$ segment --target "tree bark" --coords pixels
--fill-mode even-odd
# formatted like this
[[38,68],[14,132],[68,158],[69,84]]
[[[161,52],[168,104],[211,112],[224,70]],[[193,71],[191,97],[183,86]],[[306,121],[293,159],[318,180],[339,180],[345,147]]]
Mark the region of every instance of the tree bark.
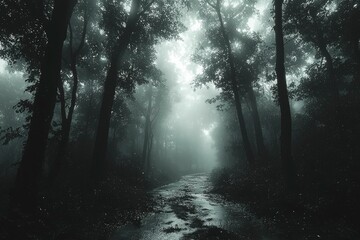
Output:
[[221,13],[220,8],[220,2],[221,1],[217,0],[216,5],[217,6],[213,6],[217,13],[218,18],[220,23],[220,28],[226,47],[227,54],[230,67],[231,81],[231,85],[234,96],[235,105],[238,119],[240,127],[245,153],[250,167],[254,166],[254,157],[250,142],[249,140],[245,122],[242,111],[241,100],[237,83],[237,79],[235,67],[235,63],[229,38],[226,32]]
[[285,59],[283,34],[282,11],[283,0],[275,0],[275,20],[276,54],[276,67],[277,81],[279,100],[281,115],[281,130],[280,143],[281,159],[283,175],[285,183],[288,189],[293,188],[295,178],[293,161],[292,156],[292,127],[290,107],[289,103],[285,69],[284,62]]
[[77,94],[79,81],[77,67],[77,60],[82,49],[85,43],[85,38],[87,30],[88,17],[87,10],[85,10],[83,31],[81,36],[81,40],[79,45],[74,52],[73,45],[73,33],[72,28],[69,22],[70,42],[70,53],[71,61],[70,65],[71,71],[73,75],[73,85],[71,95],[71,100],[69,109],[66,115],[66,107],[64,89],[62,81],[59,83],[61,110],[62,122],[61,137],[57,152],[58,152],[50,169],[49,178],[50,184],[54,184],[54,182],[57,178],[62,168],[66,165],[66,161],[65,157],[70,137],[70,133],[74,110],[76,105],[77,98]]
[[359,23],[356,23],[360,17],[360,12],[359,10],[354,8],[345,24],[346,24],[347,33],[352,33],[346,38],[345,39],[349,41],[350,47],[352,50],[353,69],[354,83],[354,87],[353,92],[356,96],[360,87],[360,35],[358,29],[358,27]]
[[149,136],[150,134],[149,139],[149,141],[147,154],[146,167],[145,172],[149,175],[151,172],[151,154],[153,146],[154,136],[153,131],[152,133],[152,129],[150,129]]
[[61,61],[63,44],[66,37],[67,27],[74,7],[77,1],[75,0],[55,0],[52,14],[52,18],[47,32],[48,40],[46,47],[44,56],[41,63],[41,72],[39,84],[35,94],[33,114],[31,119],[27,142],[24,147],[22,160],[18,169],[12,200],[12,208],[17,208],[24,212],[31,212],[36,209],[37,201],[37,197],[39,189],[38,183],[41,177],[47,141],[56,101],[57,87],[60,80]]
[[148,107],[145,118],[144,136],[144,140],[142,156],[143,168],[146,173],[148,164],[147,162],[148,160],[149,148],[150,143],[151,121],[152,101],[152,87],[150,83],[149,86],[149,93],[148,91],[149,96],[148,103]]
[[353,47],[353,53],[354,65],[353,69],[354,73],[354,82],[358,89],[360,86],[360,52],[359,48],[360,42],[359,44],[359,39],[354,39],[352,43]]
[[329,84],[333,95],[335,104],[338,104],[339,98],[339,91],[338,87],[336,73],[333,64],[333,60],[328,50],[327,49],[326,44],[324,43],[322,38],[320,38],[321,40],[318,45],[321,53],[324,57],[326,61],[326,65],[328,73]]
[[131,8],[124,33],[120,36],[112,53],[110,60],[110,66],[107,72],[105,81],[102,101],[100,109],[99,120],[96,135],[93,155],[92,180],[95,181],[99,180],[104,174],[108,164],[106,158],[111,112],[114,101],[115,91],[117,84],[117,79],[118,65],[122,63],[124,54],[130,43],[132,34],[135,29],[139,15],[138,14],[140,7],[140,0],[132,0]]
[[251,113],[253,121],[255,134],[257,148],[259,157],[260,157],[262,161],[266,161],[268,156],[267,151],[264,142],[263,134],[257,104],[256,97],[253,89],[251,85],[252,84],[249,84],[248,95],[249,100],[251,109]]
[[92,119],[92,113],[94,97],[93,82],[91,79],[90,85],[89,102],[87,105],[87,107],[85,115],[85,125],[83,131],[83,136],[86,138],[90,137],[89,130],[89,126]]

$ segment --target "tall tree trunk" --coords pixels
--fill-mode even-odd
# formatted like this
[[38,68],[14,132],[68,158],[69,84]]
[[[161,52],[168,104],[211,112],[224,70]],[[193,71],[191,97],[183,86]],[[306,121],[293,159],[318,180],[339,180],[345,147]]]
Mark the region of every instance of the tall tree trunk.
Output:
[[106,156],[108,140],[111,112],[114,101],[115,91],[117,84],[117,79],[118,65],[121,64],[126,50],[129,46],[132,34],[136,26],[138,18],[138,14],[140,7],[140,0],[132,0],[131,8],[124,33],[120,36],[112,53],[110,60],[110,66],[107,73],[104,85],[103,97],[100,110],[98,126],[95,140],[93,156],[92,179],[95,181],[99,180],[103,175],[107,167],[107,163]]
[[267,151],[264,142],[263,134],[259,115],[256,98],[254,91],[251,85],[252,84],[248,84],[250,85],[248,91],[248,96],[251,108],[251,113],[253,121],[255,134],[256,142],[258,153],[262,161],[268,160],[267,159]]
[[360,52],[359,47],[360,43],[359,42],[360,40],[358,39],[353,42],[353,50],[354,68],[353,66],[354,83],[357,87],[359,90],[360,84]]
[[355,83],[359,88],[360,84],[360,48],[360,39],[356,37],[354,37],[354,39],[352,41],[353,54],[354,64],[354,69],[353,67],[354,75],[354,79]]
[[93,81],[90,81],[90,87],[89,102],[87,105],[87,107],[85,115],[85,125],[83,130],[83,134],[85,138],[91,137],[89,135],[89,128],[90,122],[92,119],[92,113],[94,97],[93,85]]
[[109,130],[110,124],[111,112],[114,101],[115,91],[117,83],[117,72],[118,58],[114,56],[108,71],[106,79],[104,85],[104,90],[102,102],[100,110],[98,127],[97,129],[94,148],[93,159],[93,164],[92,175],[95,181],[104,174],[107,164],[106,156],[108,140]]
[[146,173],[147,169],[148,152],[150,141],[151,125],[151,121],[152,103],[152,86],[153,85],[149,84],[149,90],[148,92],[149,96],[148,103],[148,107],[145,118],[144,138],[143,150],[142,154],[142,158],[144,170]]
[[333,60],[327,48],[325,43],[324,43],[322,38],[319,38],[323,41],[320,41],[318,45],[321,53],[325,59],[326,60],[326,64],[329,82],[330,88],[331,89],[335,104],[338,104],[339,98],[339,91],[338,87],[336,73],[333,64]]
[[348,21],[346,21],[346,29],[348,30],[344,30],[348,33],[353,33],[348,36],[347,40],[349,40],[350,47],[352,50],[353,70],[354,81],[353,85],[355,86],[355,91],[353,90],[354,94],[358,97],[357,94],[360,89],[360,35],[358,29],[360,16],[360,12],[357,6],[357,9],[354,8],[349,17]]
[[283,30],[282,15],[282,10],[283,0],[275,0],[275,20],[276,54],[276,67],[277,81],[279,100],[281,115],[281,133],[280,140],[281,160],[284,179],[286,185],[288,189],[294,186],[295,177],[293,161],[292,156],[292,128],[290,107],[289,103],[285,69],[284,62],[285,57],[284,50]]
[[151,173],[151,154],[153,146],[154,136],[152,130],[152,128],[151,128],[149,133],[150,137],[149,135],[149,141],[147,154],[146,167],[145,171],[146,171],[148,175]]
[[67,150],[70,137],[70,133],[74,110],[76,105],[77,98],[77,94],[79,81],[77,69],[77,60],[82,49],[85,43],[85,38],[87,30],[88,16],[86,7],[84,15],[84,24],[80,44],[74,52],[73,45],[73,33],[72,28],[69,22],[70,43],[69,47],[71,60],[70,66],[73,77],[73,85],[71,95],[71,100],[69,109],[66,115],[66,107],[64,89],[62,81],[59,85],[61,108],[62,122],[61,137],[56,156],[50,170],[49,177],[49,181],[52,185],[57,178],[61,170],[66,164],[66,160],[65,158]]
[[240,98],[239,94],[237,90],[234,90],[235,102],[236,110],[239,124],[241,133],[242,139],[247,160],[250,167],[252,168],[254,164],[254,156],[253,152],[251,148],[250,140],[249,140],[245,122],[242,110],[241,101],[240,103]]
[[30,125],[27,142],[24,148],[22,160],[18,169],[12,201],[12,207],[18,208],[23,211],[34,211],[37,203],[38,187],[38,183],[41,176],[48,136],[51,122],[56,101],[57,88],[60,78],[61,63],[63,43],[66,38],[67,28],[73,9],[77,1],[75,0],[55,0],[52,14],[52,18],[47,32],[48,38],[48,42],[45,50],[45,54],[41,64],[41,72],[39,84],[35,95],[33,112]]
[[225,43],[230,67],[231,81],[232,90],[233,92],[237,115],[240,127],[243,142],[246,156],[250,167],[252,167],[254,163],[254,157],[250,142],[249,140],[245,122],[243,115],[240,96],[238,87],[235,67],[235,63],[229,38],[226,32],[221,13],[220,6],[220,0],[217,0],[216,5],[212,7],[216,10],[217,14],[220,24],[220,29]]

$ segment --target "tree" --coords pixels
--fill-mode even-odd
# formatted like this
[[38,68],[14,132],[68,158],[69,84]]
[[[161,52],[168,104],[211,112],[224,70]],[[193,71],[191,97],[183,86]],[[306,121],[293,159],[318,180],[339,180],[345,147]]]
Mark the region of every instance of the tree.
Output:
[[75,108],[77,101],[78,88],[79,84],[79,79],[77,67],[80,54],[84,47],[87,31],[89,19],[89,12],[90,4],[88,2],[84,2],[83,23],[81,34],[78,45],[74,48],[75,36],[74,38],[73,27],[71,21],[69,21],[69,38],[68,49],[69,53],[70,69],[72,76],[73,83],[71,89],[70,104],[67,110],[67,106],[64,87],[65,81],[60,81],[58,85],[61,114],[61,134],[57,155],[54,160],[51,166],[49,175],[50,177],[50,182],[53,183],[57,178],[59,173],[62,168],[66,163],[64,163],[67,149],[70,137],[70,132]]
[[261,53],[262,49],[260,47],[260,41],[257,37],[253,37],[241,34],[238,34],[239,41],[242,45],[243,50],[235,54],[236,66],[237,66],[238,74],[243,80],[242,85],[244,89],[244,94],[246,94],[251,110],[250,110],[254,128],[255,138],[259,159],[264,162],[268,157],[267,150],[265,146],[261,122],[257,104],[256,93],[254,89],[257,84],[260,72],[264,68],[260,66],[264,61]]
[[140,9],[140,0],[133,0],[131,4],[131,9],[128,18],[126,22],[126,27],[122,35],[118,39],[110,57],[110,65],[107,71],[104,87],[102,103],[101,103],[98,127],[96,134],[94,149],[93,162],[94,166],[93,169],[93,177],[97,177],[103,174],[105,170],[105,163],[109,130],[110,122],[111,111],[114,100],[115,91],[117,83],[117,75],[118,67],[129,44],[131,36],[135,28],[138,18],[138,13]]
[[[325,11],[326,20],[325,24],[331,26],[326,28],[326,34],[330,41],[332,47],[337,49],[341,51],[342,56],[341,57],[344,61],[344,65],[350,68],[345,68],[353,75],[353,79],[352,83],[350,87],[350,91],[355,95],[358,95],[355,92],[359,91],[360,87],[360,51],[359,46],[360,34],[357,30],[360,26],[360,8],[358,2],[355,0],[345,0],[343,1],[329,1],[329,4],[335,3],[335,10],[331,11]],[[321,16],[323,19],[323,14]],[[340,56],[336,57],[339,58]]]
[[283,25],[282,10],[283,0],[275,0],[274,4],[275,16],[275,27],[276,49],[276,72],[277,76],[278,98],[280,107],[281,115],[281,130],[280,143],[281,159],[283,174],[286,186],[289,188],[293,187],[295,178],[294,173],[294,169],[292,155],[292,128],[290,107],[289,103],[287,86],[286,79],[286,75],[284,63],[285,56],[284,49]]
[[[97,179],[103,174],[106,168],[106,154],[110,120],[115,91],[117,84],[119,66],[124,67],[125,54],[131,42],[137,42],[132,39],[134,33],[138,34],[137,38],[146,42],[150,45],[154,44],[158,39],[162,38],[166,39],[176,37],[178,33],[182,28],[182,25],[179,21],[180,11],[179,4],[172,0],[158,2],[154,5],[154,0],[145,3],[141,6],[140,0],[132,0],[131,7],[129,14],[126,19],[124,28],[110,30],[110,36],[114,36],[117,30],[120,34],[120,37],[113,39],[109,39],[109,42],[114,42],[109,59],[110,63],[107,72],[104,87],[103,97],[100,110],[99,121],[95,141],[93,159],[93,176]],[[118,23],[118,26],[122,26],[122,23]],[[142,24],[138,25],[139,20]],[[150,15],[145,13],[151,12]],[[134,45],[135,49],[138,46]]]
[[[42,171],[42,167],[44,160],[47,140],[56,100],[57,87],[60,81],[60,75],[62,51],[63,44],[66,37],[67,28],[73,9],[77,2],[76,0],[67,0],[65,1],[55,0],[50,18],[47,22],[47,14],[44,3],[40,1],[36,4],[29,4],[25,3],[20,6],[32,16],[33,22],[37,23],[36,27],[30,30],[22,29],[23,32],[17,32],[16,34],[23,35],[27,39],[32,35],[38,36],[34,39],[41,41],[45,33],[47,39],[46,44],[35,44],[40,50],[36,52],[41,60],[40,63],[40,78],[36,88],[36,92],[33,106],[33,110],[29,128],[28,138],[24,147],[22,160],[19,167],[12,199],[12,206],[26,212],[34,211],[37,203],[38,184]],[[13,47],[19,47],[24,49],[32,47],[28,45],[19,44]],[[37,59],[29,57],[28,63],[36,62]],[[7,35],[11,42],[13,35]],[[31,56],[30,54],[24,57]]]
[[330,34],[329,34],[331,26],[328,16],[329,12],[325,8],[333,1],[323,0],[307,2],[302,0],[300,1],[291,1],[287,4],[285,17],[287,20],[286,26],[290,33],[296,32],[300,33],[305,42],[310,42],[319,52],[325,59],[326,61],[328,85],[330,90],[332,99],[333,99],[332,104],[336,107],[339,103],[339,86],[334,63],[334,59],[329,50],[329,46],[331,43]]
[[150,80],[146,92],[146,98],[147,104],[146,108],[142,111],[145,118],[144,131],[144,138],[142,154],[142,162],[143,168],[145,173],[149,174],[151,170],[151,157],[152,149],[154,141],[154,126],[161,110],[162,105],[162,101],[165,96],[165,87],[162,82],[158,80],[154,81],[155,80]]
[[[208,68],[212,73],[208,73],[208,78],[212,78],[209,76],[214,76],[215,78],[226,79],[225,82],[221,80],[221,83],[217,84],[217,87],[221,87],[229,93],[233,98],[235,105],[240,128],[247,160],[251,167],[254,163],[254,157],[247,131],[242,108],[240,92],[239,76],[237,74],[235,58],[227,30],[223,20],[223,17],[221,11],[221,5],[220,0],[216,0],[216,2],[212,3],[209,1],[205,1],[207,5],[208,5],[215,11],[218,24],[221,25],[216,29],[211,30],[213,34],[217,34],[214,36],[220,36],[220,39],[215,40],[214,43],[221,49],[217,49],[215,54],[220,54],[215,57],[214,61],[217,62],[220,56],[227,60],[222,64],[225,69],[217,71],[219,66],[216,67],[216,69]],[[224,76],[215,76],[222,72],[223,72]]]

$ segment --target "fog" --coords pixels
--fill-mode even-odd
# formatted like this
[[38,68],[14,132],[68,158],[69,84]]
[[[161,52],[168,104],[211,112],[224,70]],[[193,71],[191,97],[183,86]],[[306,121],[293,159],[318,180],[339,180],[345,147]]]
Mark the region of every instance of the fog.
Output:
[[[151,152],[151,158],[154,158],[153,168],[163,169],[163,165],[173,165],[172,170],[181,174],[200,172],[209,172],[217,166],[217,152],[213,138],[212,132],[216,125],[219,117],[218,113],[214,107],[205,101],[212,98],[221,92],[212,84],[203,88],[195,88],[194,83],[195,77],[202,73],[202,67],[192,61],[192,55],[198,45],[198,39],[204,37],[204,33],[201,21],[192,12],[190,16],[182,19],[186,30],[179,35],[178,39],[162,41],[154,46],[156,59],[153,65],[161,71],[160,78],[167,97],[159,100],[160,108],[155,110],[160,117],[153,122],[153,133],[156,138],[163,138],[162,142],[154,143],[160,145],[165,145],[166,153],[163,157]],[[5,114],[1,115],[4,129],[11,127],[21,127],[25,122],[21,112],[16,111],[15,106],[20,99],[25,100],[32,98],[25,90],[28,84],[25,80],[30,76],[21,69],[14,69],[3,60],[0,60],[0,71],[2,84],[15,92],[3,92],[3,97],[9,103],[2,102],[5,107],[14,107],[17,123],[6,121]],[[143,111],[149,105],[143,100],[149,87],[139,83],[135,88],[134,97],[127,100],[130,108],[135,106],[134,112],[139,111],[140,104],[145,104]],[[138,148],[136,153],[129,151],[128,144],[135,136],[129,134],[117,140],[118,154],[129,157],[134,154],[141,155],[143,144],[139,139]],[[145,124],[145,116],[140,116],[141,124]],[[56,115],[54,121],[61,121]],[[81,89],[85,89],[85,85],[81,83]],[[158,87],[154,82],[154,89]],[[67,88],[72,88],[68,83]],[[140,135],[145,133],[139,131]],[[144,136],[137,136],[143,139]]]
[[0,239],[136,239],[182,240],[193,239],[352,239],[360,239],[358,218],[360,189],[360,110],[360,33],[360,6],[357,0],[107,0],[69,0],[35,1],[0,0]]
[[[193,16],[183,20],[188,30],[180,35],[180,39],[175,41],[167,41],[156,46],[157,52],[157,66],[164,74],[169,93],[173,98],[171,102],[170,111],[164,120],[162,127],[165,128],[163,131],[169,130],[174,144],[182,142],[181,150],[173,149],[169,159],[176,162],[179,169],[183,169],[189,167],[193,171],[210,171],[216,166],[216,149],[212,138],[211,131],[216,123],[218,116],[216,110],[204,101],[215,96],[218,92],[213,86],[208,89],[195,89],[192,84],[197,74],[201,73],[202,70],[200,66],[191,61],[191,56],[196,47],[197,39],[205,34],[201,30],[201,22]],[[189,166],[182,166],[184,164]]]

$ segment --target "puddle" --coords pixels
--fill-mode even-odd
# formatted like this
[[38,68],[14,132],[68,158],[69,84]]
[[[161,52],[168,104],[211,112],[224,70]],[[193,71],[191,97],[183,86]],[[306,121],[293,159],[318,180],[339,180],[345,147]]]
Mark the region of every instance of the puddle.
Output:
[[200,239],[207,234],[215,233],[218,235],[216,239],[222,239],[221,234],[226,238],[230,236],[244,237],[244,239],[270,239],[264,237],[264,231],[261,222],[248,212],[243,205],[229,202],[224,200],[218,196],[208,193],[211,187],[208,174],[195,174],[182,177],[179,181],[165,186],[160,187],[152,191],[153,198],[157,204],[153,213],[148,214],[137,226],[130,224],[118,228],[111,238],[111,240],[155,240]]

